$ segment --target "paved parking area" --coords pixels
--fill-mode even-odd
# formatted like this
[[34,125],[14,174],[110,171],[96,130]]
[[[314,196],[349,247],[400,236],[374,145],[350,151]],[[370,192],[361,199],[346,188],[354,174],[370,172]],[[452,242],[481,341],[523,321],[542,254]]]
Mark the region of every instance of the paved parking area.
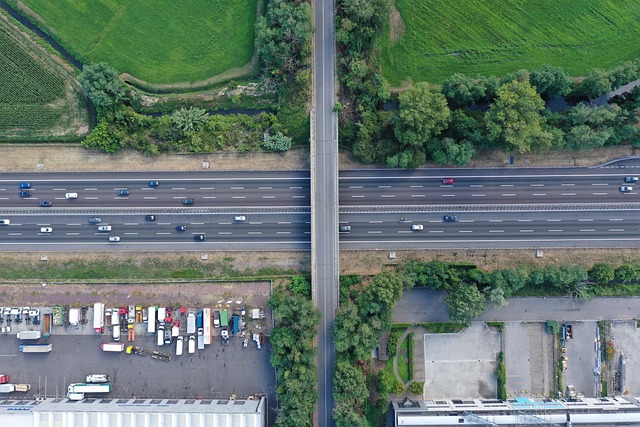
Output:
[[596,365],[596,356],[594,339],[596,338],[597,321],[585,321],[583,322],[571,322],[573,333],[573,339],[565,341],[565,346],[567,350],[568,366],[564,376],[563,386],[573,385],[577,393],[583,393],[585,397],[595,397],[596,393],[596,387],[594,373],[594,369]]
[[550,391],[554,389],[553,382],[554,367],[553,358],[553,337],[545,332],[545,323],[504,322],[504,338],[505,360],[507,378],[506,382],[507,396],[512,397],[540,397],[549,396]]
[[623,353],[625,362],[623,370],[622,386],[622,394],[626,395],[637,396],[640,391],[640,330],[637,326],[636,321],[620,321],[611,323],[611,335],[613,339],[615,348],[617,350],[613,366],[615,373],[619,368],[619,356]]
[[424,338],[425,372],[425,395],[426,399],[457,398],[495,398],[497,392],[494,371],[497,365],[497,355],[500,351],[500,334],[492,331],[483,323],[474,323],[469,327],[459,333],[449,334],[426,334]]

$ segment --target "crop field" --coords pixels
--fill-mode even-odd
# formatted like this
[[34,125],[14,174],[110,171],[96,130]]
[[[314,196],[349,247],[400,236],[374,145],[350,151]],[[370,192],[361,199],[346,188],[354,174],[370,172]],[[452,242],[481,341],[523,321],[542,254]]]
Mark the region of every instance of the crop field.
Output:
[[79,87],[75,89],[65,79],[72,79],[72,75],[65,75],[62,71],[45,59],[46,53],[29,44],[29,41],[7,24],[0,22],[0,139],[8,140],[15,139],[54,139],[81,134],[88,128],[87,113],[83,105]]
[[193,82],[206,79],[234,67],[242,67],[250,61],[254,48],[254,26],[256,19],[256,0],[192,0],[188,1],[162,0],[147,1],[133,0],[23,0],[24,4],[39,17],[39,21],[60,38],[72,53],[94,62],[107,62],[120,71],[152,84],[162,84],[180,82]]
[[395,87],[406,81],[427,81],[439,83],[455,72],[498,76],[523,68],[532,69],[544,64],[560,65],[570,74],[576,76],[583,75],[590,67],[609,68],[622,61],[640,56],[640,3],[636,0],[456,0],[394,0],[397,11],[391,14],[390,23],[381,40],[383,73]]

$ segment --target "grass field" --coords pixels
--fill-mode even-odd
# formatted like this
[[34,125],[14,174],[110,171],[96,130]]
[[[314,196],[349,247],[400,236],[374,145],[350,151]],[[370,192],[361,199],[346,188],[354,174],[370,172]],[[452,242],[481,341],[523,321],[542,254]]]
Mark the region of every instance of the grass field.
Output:
[[500,75],[523,68],[531,69],[546,63],[561,66],[572,75],[583,75],[585,71],[593,67],[608,68],[622,61],[640,56],[640,3],[636,0],[491,0],[394,0],[401,17],[393,13],[390,25],[381,38],[383,73],[394,86],[399,86],[404,80],[441,82],[456,71],[467,74]]
[[256,0],[198,0],[182,1],[160,0],[151,1],[129,0],[24,0],[23,3],[42,19],[46,26],[74,50],[94,62],[107,62],[119,70],[150,83],[192,82],[206,79],[233,67],[241,67],[250,61],[254,49],[254,25],[256,18]]
[[62,139],[75,136],[88,131],[88,118],[79,89],[68,83],[73,77],[54,64],[44,51],[40,50],[8,23],[0,21],[0,140],[33,140]]

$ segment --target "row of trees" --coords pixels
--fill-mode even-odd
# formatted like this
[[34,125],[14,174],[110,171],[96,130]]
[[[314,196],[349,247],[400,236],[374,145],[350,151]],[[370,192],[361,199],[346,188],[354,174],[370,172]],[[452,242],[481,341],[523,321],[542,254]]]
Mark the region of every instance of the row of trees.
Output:
[[315,364],[315,352],[314,342],[320,318],[320,314],[310,299],[310,284],[304,277],[296,276],[284,287],[276,287],[268,304],[273,313],[275,327],[272,331],[270,337],[272,352],[270,362],[275,367],[277,376],[278,412],[275,425],[279,427],[304,427],[313,425],[312,419],[318,397],[316,388],[317,384],[317,368]]

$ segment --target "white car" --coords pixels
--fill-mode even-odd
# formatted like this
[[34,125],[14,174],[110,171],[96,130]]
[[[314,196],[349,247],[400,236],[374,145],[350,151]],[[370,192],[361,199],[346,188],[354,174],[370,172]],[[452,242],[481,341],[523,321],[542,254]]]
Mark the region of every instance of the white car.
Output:
[[246,216],[240,215],[236,216],[234,218],[235,223],[236,222],[245,222],[246,220]]
[[112,229],[113,228],[109,225],[101,225],[103,226],[98,226],[97,229],[100,232],[110,232]]
[[638,181],[639,179],[638,177],[634,176],[628,176],[624,178],[624,182],[627,183],[634,183]]
[[41,227],[40,230],[41,233],[52,233],[53,229],[52,227]]
[[411,226],[411,230],[414,231],[420,231],[424,228],[422,224],[415,224]]
[[120,241],[120,237],[118,236],[110,236],[108,239],[109,242],[118,242]]
[[624,192],[629,192],[633,190],[633,187],[629,186],[621,186],[620,189],[621,192],[626,193]]
[[66,193],[65,196],[66,199],[77,199],[78,197],[78,193],[73,193],[69,192],[71,193]]

